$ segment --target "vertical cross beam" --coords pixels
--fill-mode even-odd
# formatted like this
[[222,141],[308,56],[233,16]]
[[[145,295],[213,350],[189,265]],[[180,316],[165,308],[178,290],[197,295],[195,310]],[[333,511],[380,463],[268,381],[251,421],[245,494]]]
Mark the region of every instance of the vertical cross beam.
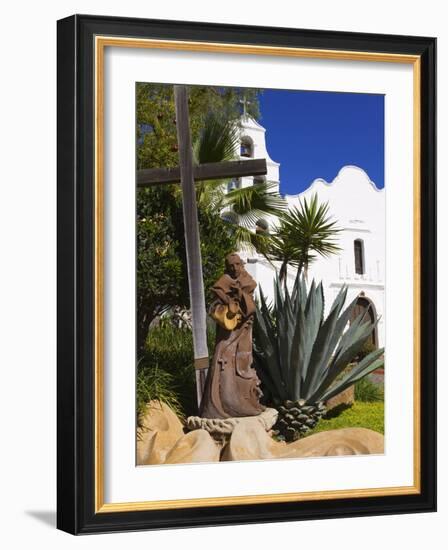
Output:
[[183,199],[183,214],[189,289],[192,317],[193,338],[198,408],[200,407],[207,372],[209,363],[208,358],[205,296],[204,292],[198,218],[195,187],[193,173],[193,164],[188,105],[188,95],[186,86],[180,85],[174,85],[174,92],[179,153],[181,183]]

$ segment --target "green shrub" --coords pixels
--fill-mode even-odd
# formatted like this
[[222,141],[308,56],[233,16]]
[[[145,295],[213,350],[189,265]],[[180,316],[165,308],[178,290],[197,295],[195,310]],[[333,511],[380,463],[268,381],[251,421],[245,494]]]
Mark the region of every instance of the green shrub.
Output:
[[[149,399],[157,399],[168,404],[181,416],[197,415],[196,388],[192,334],[188,328],[177,328],[167,319],[162,319],[159,324],[151,329],[145,345],[144,353],[137,366],[137,411],[140,415]],[[214,331],[209,330],[208,334],[209,344],[209,349],[213,351],[214,339]]]
[[174,384],[173,376],[169,373],[156,367],[148,368],[140,364],[138,365],[137,386],[137,417],[139,426],[141,417],[144,413],[147,405],[150,401],[157,400],[165,403],[171,407],[175,413],[181,416],[182,412],[177,393],[173,390]]
[[380,385],[373,383],[369,378],[365,378],[358,381],[355,385],[355,400],[363,402],[373,402],[384,401],[384,389]]

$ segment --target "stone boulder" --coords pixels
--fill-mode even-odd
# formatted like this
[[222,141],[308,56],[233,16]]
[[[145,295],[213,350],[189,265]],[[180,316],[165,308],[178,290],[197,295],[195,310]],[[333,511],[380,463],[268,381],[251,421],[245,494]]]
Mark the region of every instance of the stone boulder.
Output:
[[166,456],[164,463],[167,464],[190,463],[213,462],[218,462],[220,459],[220,447],[206,430],[198,429],[183,435],[176,443]]
[[169,406],[156,400],[149,403],[141,420],[141,426],[137,430],[137,465],[161,464],[164,463],[166,456],[182,436],[184,436],[183,426],[179,418]]
[[325,406],[326,404],[327,413],[333,409],[342,405],[349,406],[353,405],[354,401],[354,385],[347,388],[338,394],[326,401]]
[[273,446],[275,442],[266,430],[265,426],[259,421],[257,417],[246,417],[243,422],[239,422],[235,427],[230,437],[229,441],[223,450],[221,457],[222,461],[256,460],[273,458]]
[[257,421],[247,421],[236,426],[227,445],[223,450],[221,460],[232,461],[270,459],[332,456],[349,455],[380,454],[384,453],[384,436],[374,431],[363,428],[347,428],[322,432],[301,439],[292,443],[278,442],[272,439]]
[[[270,430],[276,419],[276,411],[267,409],[263,415],[240,418],[235,422],[223,422],[219,424],[208,419],[194,419],[196,429],[185,434],[182,423],[175,413],[165,404],[153,401],[148,405],[137,432],[137,465],[192,463],[252,460],[353,455],[380,454],[384,453],[384,435],[365,428],[346,428],[321,432],[290,443],[275,441],[271,436]],[[221,431],[225,432],[222,438],[217,437]]]
[[343,428],[341,429],[331,430],[317,433],[286,445],[281,450],[278,446],[279,452],[278,457],[285,458],[353,455],[384,454],[384,436],[381,434],[372,430],[364,428]]

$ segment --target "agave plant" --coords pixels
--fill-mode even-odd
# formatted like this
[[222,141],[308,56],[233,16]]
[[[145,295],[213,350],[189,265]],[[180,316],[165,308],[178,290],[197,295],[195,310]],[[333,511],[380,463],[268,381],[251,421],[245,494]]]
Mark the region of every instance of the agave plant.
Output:
[[276,278],[274,305],[268,305],[261,289],[254,330],[254,361],[263,385],[265,396],[280,412],[276,427],[280,435],[288,441],[294,440],[313,427],[325,412],[325,402],[383,365],[384,348],[373,351],[350,369],[346,369],[361,350],[375,327],[374,323],[362,313],[349,324],[357,299],[344,309],[348,287],[343,286],[334,301],[326,318],[324,319],[324,295],[322,283],[316,285],[313,279],[308,292],[303,276],[298,275],[291,293]]

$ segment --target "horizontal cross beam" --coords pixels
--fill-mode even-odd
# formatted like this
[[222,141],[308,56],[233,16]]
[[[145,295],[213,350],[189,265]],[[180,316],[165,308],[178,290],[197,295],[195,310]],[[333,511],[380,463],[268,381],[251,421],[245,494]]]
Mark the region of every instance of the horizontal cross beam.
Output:
[[[195,181],[213,180],[237,177],[265,175],[267,171],[266,159],[253,159],[251,160],[241,160],[212,163],[206,163],[194,166],[193,175]],[[165,168],[143,169],[137,171],[137,186],[141,187],[172,183],[180,183],[180,170],[178,166],[174,168]]]

